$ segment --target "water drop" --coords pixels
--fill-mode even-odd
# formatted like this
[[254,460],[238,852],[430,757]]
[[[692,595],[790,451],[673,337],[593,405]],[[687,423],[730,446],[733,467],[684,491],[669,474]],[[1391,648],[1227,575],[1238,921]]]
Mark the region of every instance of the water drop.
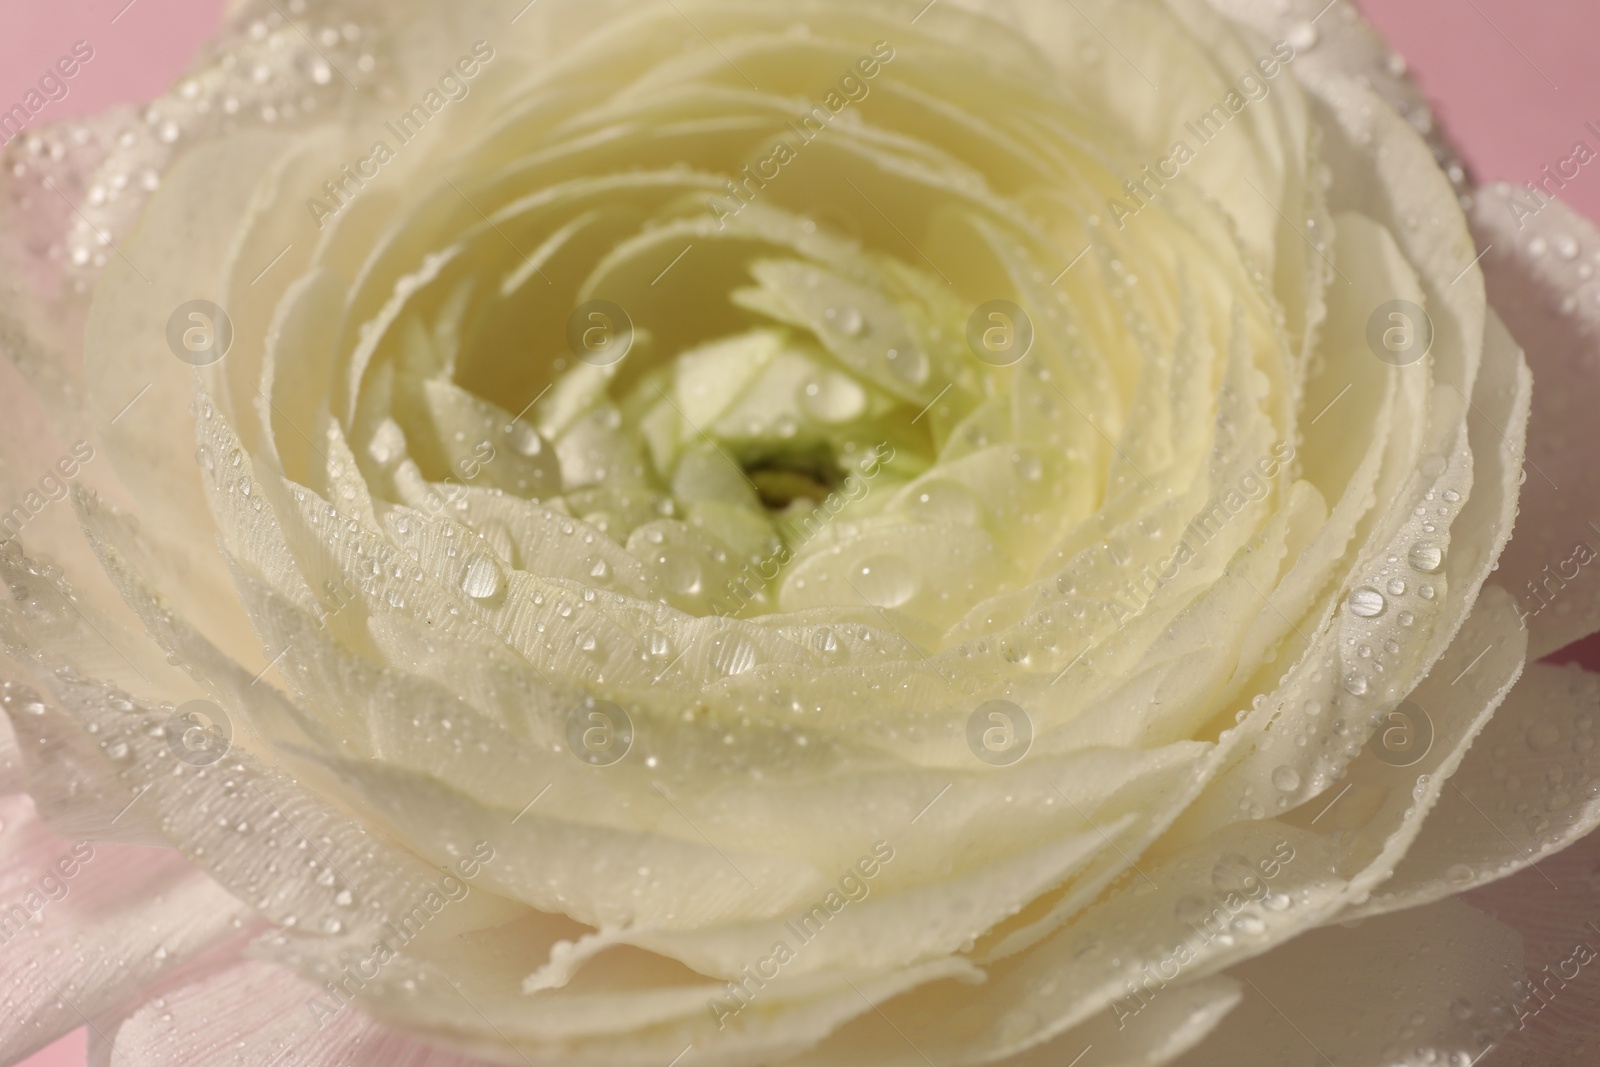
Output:
[[1362,618],[1372,618],[1382,614],[1386,608],[1387,604],[1382,594],[1377,590],[1371,587],[1361,587],[1353,592],[1348,599],[1348,603],[1351,613]]
[[1540,721],[1529,728],[1525,736],[1526,742],[1530,750],[1534,752],[1541,752],[1549,749],[1559,742],[1561,734],[1559,729],[1554,723],[1547,721]]
[[801,408],[811,417],[827,423],[839,423],[858,417],[866,410],[868,396],[861,386],[846,375],[830,372],[805,386],[799,401]]
[[674,594],[690,596],[700,593],[702,585],[702,574],[700,566],[692,559],[680,552],[660,557],[663,568],[663,579],[668,589]]
[[1414,569],[1426,573],[1433,573],[1439,570],[1443,561],[1443,553],[1441,549],[1432,543],[1419,541],[1411,546],[1409,553],[1409,562]]
[[1316,26],[1310,22],[1302,22],[1291,27],[1286,35],[1286,40],[1298,51],[1305,51],[1314,47],[1319,42],[1319,32]]
[[883,608],[897,607],[907,602],[915,595],[917,583],[908,565],[900,557],[885,555],[874,557],[858,565],[851,577],[851,583],[865,600],[873,606]]
[[477,600],[490,600],[499,595],[504,588],[505,578],[498,564],[489,555],[481,554],[473,557],[463,567],[460,579],[461,588],[469,596]]
[[898,379],[913,385],[920,385],[928,379],[930,365],[928,357],[919,349],[913,347],[902,350],[898,348],[889,348],[885,355],[891,370]]
[[505,430],[510,439],[512,447],[518,454],[527,457],[533,457],[542,453],[544,445],[543,439],[535,428],[522,421],[517,421],[507,426]]

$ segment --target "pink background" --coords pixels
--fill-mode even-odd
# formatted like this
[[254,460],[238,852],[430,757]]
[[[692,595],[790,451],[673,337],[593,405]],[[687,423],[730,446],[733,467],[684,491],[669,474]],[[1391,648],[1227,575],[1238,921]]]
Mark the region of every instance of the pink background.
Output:
[[[1362,0],[1360,6],[1386,33],[1435,102],[1440,117],[1482,179],[1502,178],[1518,183],[1536,178],[1541,168],[1568,156],[1576,140],[1594,138],[1583,129],[1585,121],[1600,121],[1600,63],[1593,62],[1592,43],[1600,32],[1600,9],[1593,0]],[[223,0],[37,0],[0,0],[0,111],[15,103],[75,41],[88,41],[96,55],[70,82],[70,95],[41,112],[39,119],[52,121],[93,112],[113,102],[146,100],[163,90],[220,24]],[[1600,219],[1600,168],[1586,168],[1562,195],[1591,218]],[[85,1062],[85,1039],[82,1031],[29,1060],[26,1067],[77,1067]],[[1593,655],[1585,657],[1592,670],[1600,666]]]

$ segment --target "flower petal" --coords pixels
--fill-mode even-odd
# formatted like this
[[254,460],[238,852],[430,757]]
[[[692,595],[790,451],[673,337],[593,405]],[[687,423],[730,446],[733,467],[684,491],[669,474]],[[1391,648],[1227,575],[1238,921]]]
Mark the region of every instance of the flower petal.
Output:
[[243,961],[215,968],[134,1008],[114,1027],[91,1034],[90,1067],[164,1067],[181,1062],[189,1067],[334,1067],[488,1067],[493,1062],[442,1050],[403,1036],[349,1008],[324,1016],[309,1009],[324,994],[317,986],[277,965],[259,961]]
[[130,994],[239,933],[251,911],[182,859],[176,851],[109,844],[72,843],[56,836],[39,821],[27,796],[0,797],[0,938],[0,985],[7,1009],[0,1019],[0,1062],[13,1062],[121,1003]]
[[1600,549],[1600,464],[1585,416],[1600,404],[1600,289],[1585,278],[1600,254],[1600,237],[1594,225],[1558,201],[1540,202],[1524,189],[1501,184],[1477,191],[1472,210],[1473,227],[1487,254],[1483,263],[1494,305],[1526,353],[1536,383],[1526,451],[1526,472],[1515,535],[1503,558],[1497,578],[1517,598],[1530,633],[1530,655],[1542,657],[1600,629],[1600,567],[1590,566]]
[[1563,667],[1535,664],[1528,667],[1478,739],[1394,873],[1367,902],[1352,909],[1351,916],[1385,913],[1457,894],[1539,864],[1600,826],[1600,762],[1593,710],[1600,697],[1600,676],[1571,665]]
[[1595,912],[1595,891],[1600,882],[1600,835],[1594,835],[1512,877],[1470,893],[1465,899],[1522,934],[1528,998],[1522,1003],[1515,1030],[1481,1061],[1480,1067],[1525,1067],[1535,1064],[1578,1064],[1594,1062],[1600,1030],[1600,967],[1594,966],[1600,939]]
[[[1247,988],[1243,1001],[1194,1051],[1176,1061],[1175,1067],[1234,1067],[1242,1063],[1270,1063],[1277,1067],[1316,1067],[1387,1063],[1474,1063],[1487,1046],[1514,1023],[1516,996],[1512,986],[1521,976],[1522,944],[1515,931],[1463,903],[1448,901],[1340,928],[1313,931],[1272,952],[1227,972]],[[1143,999],[1135,994],[1124,1003],[1137,1012]],[[1156,1004],[1165,996],[1158,977],[1153,984]],[[1144,1024],[1136,1015],[1128,1020],[1129,1028]]]

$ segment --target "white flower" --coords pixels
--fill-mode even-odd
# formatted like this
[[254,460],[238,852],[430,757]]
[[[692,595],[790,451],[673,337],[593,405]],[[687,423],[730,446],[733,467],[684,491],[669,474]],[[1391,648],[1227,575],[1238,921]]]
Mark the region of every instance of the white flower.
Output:
[[[1378,41],[1346,5],[1184,0],[955,3],[715,0],[276,6],[247,7],[187,80],[145,112],[24,137],[7,156],[4,481],[7,773],[0,883],[9,1058],[93,1017],[95,1045],[120,1063],[396,1063],[427,1043],[482,1061],[571,1065],[1117,1063],[1470,1062],[1525,1017],[1517,934],[1451,897],[1555,853],[1600,822],[1589,711],[1600,688],[1589,674],[1526,662],[1599,628],[1582,502],[1596,465],[1564,426],[1562,390],[1587,400],[1594,300],[1547,326],[1534,311],[1574,291],[1548,264],[1595,254],[1594,234],[1558,205],[1520,212],[1504,190],[1471,190]],[[1533,379],[1512,332],[1555,388],[1529,425]]]

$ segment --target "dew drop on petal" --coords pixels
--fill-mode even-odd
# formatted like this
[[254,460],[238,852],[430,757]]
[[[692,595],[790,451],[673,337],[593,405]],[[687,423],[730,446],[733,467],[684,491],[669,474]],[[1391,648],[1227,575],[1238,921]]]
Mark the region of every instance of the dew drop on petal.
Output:
[[519,454],[528,457],[538,456],[543,450],[543,439],[535,428],[522,421],[512,422],[505,430],[510,438],[513,449]]
[[1443,552],[1439,547],[1429,542],[1419,542],[1412,545],[1409,554],[1409,562],[1414,569],[1426,573],[1433,573],[1439,570],[1443,562]]
[[892,373],[900,380],[912,385],[920,385],[929,378],[930,362],[926,354],[914,347],[907,348],[890,348],[884,354]]
[[1361,587],[1353,592],[1348,599],[1348,603],[1351,613],[1362,618],[1372,618],[1382,614],[1386,608],[1387,604],[1382,594],[1377,590],[1371,587]]
[[505,578],[498,564],[487,554],[479,554],[467,561],[462,570],[460,581],[462,590],[469,596],[478,600],[487,600],[495,597],[503,590]]
[[684,595],[694,595],[701,591],[702,583],[702,574],[700,566],[693,560],[681,554],[672,554],[663,557],[663,578],[668,589],[675,594]]
[[897,607],[907,602],[915,595],[917,583],[907,564],[897,557],[885,555],[871,558],[856,567],[850,579],[859,594],[872,606],[882,608]]
[[1286,35],[1286,39],[1297,51],[1305,51],[1311,49],[1319,42],[1319,32],[1316,26],[1310,22],[1301,22],[1291,27]]
[[1561,735],[1559,727],[1548,721],[1540,721],[1529,728],[1525,736],[1529,750],[1536,753],[1546,751],[1559,742]]

